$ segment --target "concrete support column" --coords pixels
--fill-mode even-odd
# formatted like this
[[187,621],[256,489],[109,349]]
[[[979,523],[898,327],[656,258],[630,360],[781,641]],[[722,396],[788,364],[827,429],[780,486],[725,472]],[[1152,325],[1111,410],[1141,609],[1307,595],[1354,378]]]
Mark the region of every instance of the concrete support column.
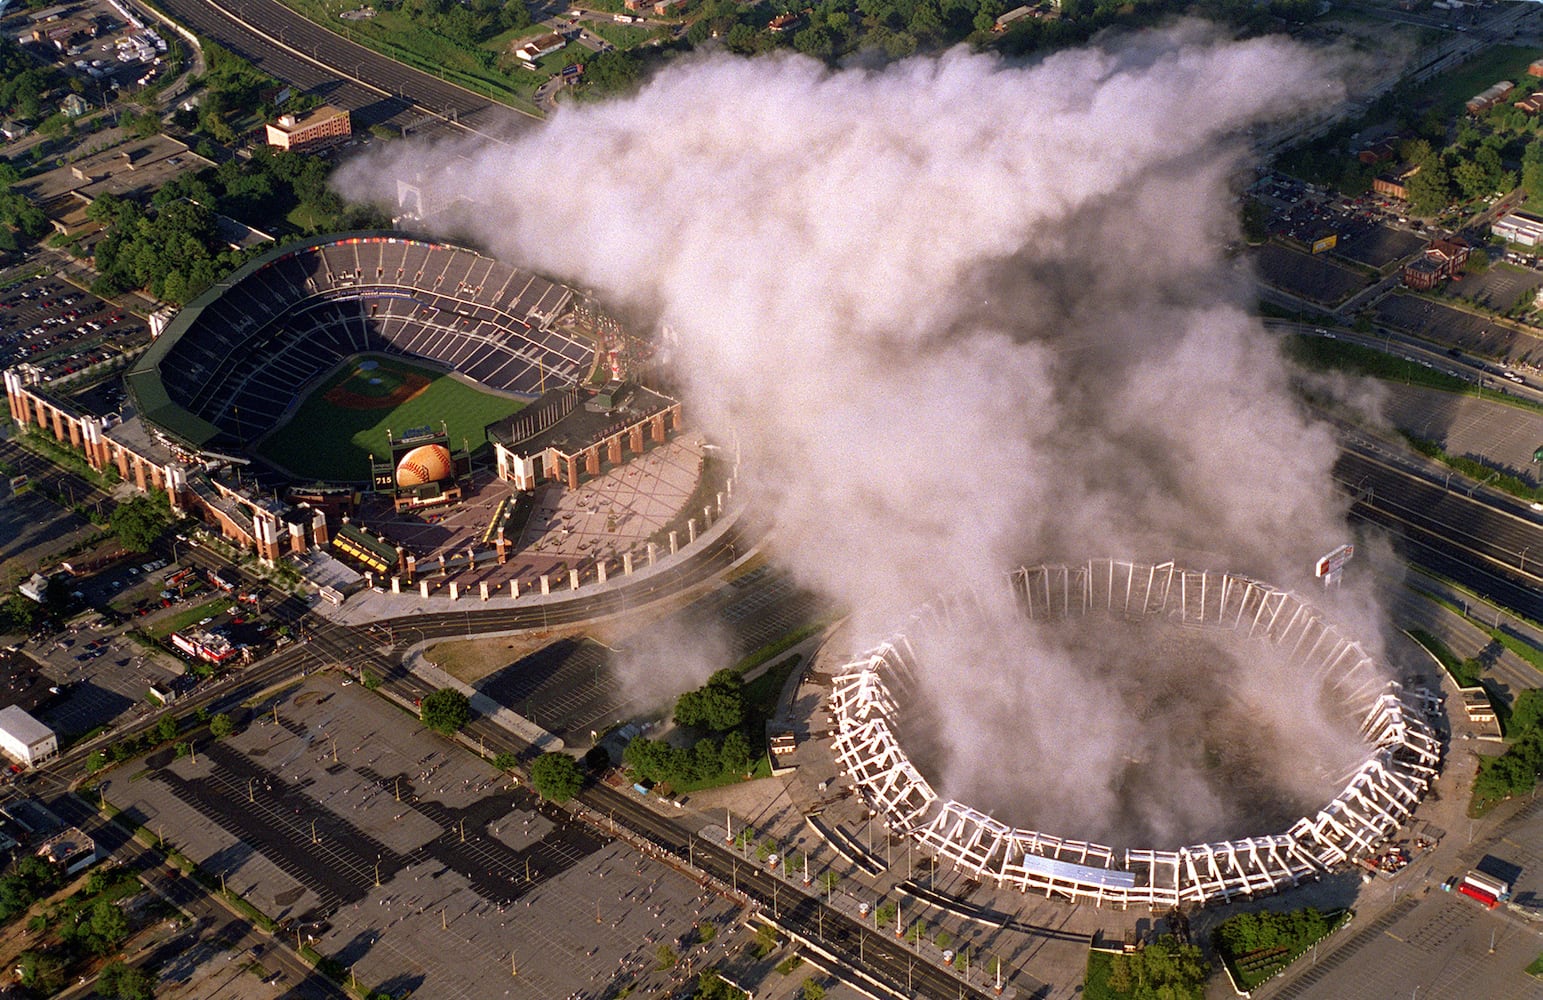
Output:
[[720,491],[716,493],[716,506],[717,514],[721,516],[724,508],[724,493]]
[[580,585],[579,573],[578,569],[574,568],[569,570],[570,590],[578,590]]
[[647,560],[649,567],[655,564],[657,556],[657,545],[651,542],[647,544]]
[[653,417],[650,423],[651,437],[656,444],[665,442],[665,425],[664,414],[660,413]]
[[600,471],[600,450],[597,445],[586,450],[584,454],[585,462],[585,470],[588,475],[593,476],[599,475]]
[[413,581],[416,575],[416,557],[412,554],[407,554],[405,559],[406,571],[406,582],[410,585]]
[[487,581],[481,581],[479,584],[481,601],[486,602],[489,598],[489,585]]
[[688,531],[688,544],[695,543],[697,531],[697,520],[694,518],[690,518],[687,525]]
[[612,465],[620,465],[622,460],[622,448],[620,435],[615,435],[606,442],[608,453],[608,458]]
[[429,583],[427,579],[419,580],[420,588],[420,596],[426,600],[429,596]]
[[635,455],[641,455],[644,450],[644,443],[643,430],[641,425],[637,425],[628,430],[630,452]]
[[442,577],[446,576],[448,572],[445,555],[442,553],[438,556],[439,568],[439,575]]
[[540,577],[540,590],[542,595],[549,595],[551,591],[550,588],[550,574],[542,574]]
[[677,554],[678,549],[678,532],[674,530],[669,532],[669,550],[671,555]]
[[509,582],[510,596],[512,599],[516,599],[520,596],[519,591],[519,584],[517,579],[511,579]]
[[606,562],[602,560],[597,563],[597,583],[604,585],[607,581],[607,571]]
[[393,575],[391,578],[391,590],[394,595],[399,595],[401,592],[401,577]]
[[567,484],[570,489],[577,489],[579,482],[578,461],[577,456],[570,456],[565,459],[567,470]]
[[454,601],[459,599],[459,585],[457,582],[451,581],[448,586],[450,600]]
[[633,572],[633,555],[630,551],[623,554],[623,570],[624,576],[630,576]]

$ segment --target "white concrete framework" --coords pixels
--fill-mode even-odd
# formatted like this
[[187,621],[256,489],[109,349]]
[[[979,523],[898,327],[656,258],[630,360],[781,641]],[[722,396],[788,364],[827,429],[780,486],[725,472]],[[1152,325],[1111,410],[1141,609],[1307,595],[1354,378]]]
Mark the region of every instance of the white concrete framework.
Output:
[[[1361,648],[1298,596],[1238,575],[1113,559],[1095,559],[1079,565],[1043,565],[1015,571],[1008,577],[1018,608],[1031,622],[1053,622],[1096,616],[1133,620],[1165,620],[1191,627],[1227,631],[1270,645],[1300,672],[1304,685],[1319,685],[1357,718],[1369,753],[1331,802],[1283,831],[1169,850],[1129,849],[1119,859],[1109,847],[1008,826],[958,801],[943,801],[910,761],[891,724],[898,707],[891,689],[902,691],[911,684],[914,656],[909,639],[900,634],[847,662],[835,675],[829,704],[835,721],[835,752],[842,770],[853,778],[868,805],[893,831],[973,877],[1008,887],[1086,902],[1160,907],[1217,901],[1280,890],[1373,851],[1403,825],[1434,779],[1440,762],[1440,743],[1401,690]],[[949,620],[949,608],[929,606],[917,615],[932,625]]]

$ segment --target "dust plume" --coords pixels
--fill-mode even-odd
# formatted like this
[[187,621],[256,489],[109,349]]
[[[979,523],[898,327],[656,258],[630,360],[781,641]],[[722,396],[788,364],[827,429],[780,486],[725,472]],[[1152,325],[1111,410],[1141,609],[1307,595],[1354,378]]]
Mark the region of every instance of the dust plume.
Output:
[[[462,207],[451,223],[499,255],[589,288],[637,322],[668,325],[678,337],[670,359],[697,425],[738,436],[742,488],[771,501],[779,560],[800,580],[855,611],[858,636],[877,636],[924,598],[997,575],[1022,561],[1187,554],[1188,562],[1248,573],[1285,586],[1306,586],[1313,558],[1344,539],[1344,501],[1331,484],[1334,437],[1293,398],[1277,345],[1245,311],[1252,288],[1227,259],[1236,234],[1235,180],[1245,165],[1249,128],[1337,102],[1342,63],[1278,37],[1232,41],[1197,23],[1183,23],[1018,65],[960,50],[871,70],[832,70],[802,57],[684,59],[628,99],[571,107],[507,145],[391,147],[344,170],[347,195],[392,201],[398,179],[413,179]],[[959,691],[1013,668],[1039,689],[1077,686],[1083,668],[1074,655],[1022,656],[1011,631],[925,682]],[[1065,714],[1047,713],[1042,745],[1085,761],[1117,761],[1123,706],[1090,704],[1101,723],[1068,730]],[[952,754],[951,772],[995,766],[973,752]],[[945,730],[981,732],[961,705]]]

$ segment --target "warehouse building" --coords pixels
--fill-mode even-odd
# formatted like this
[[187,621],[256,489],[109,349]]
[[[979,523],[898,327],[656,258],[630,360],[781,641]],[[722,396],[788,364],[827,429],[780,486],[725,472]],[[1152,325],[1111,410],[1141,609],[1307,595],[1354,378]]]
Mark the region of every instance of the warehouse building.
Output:
[[31,767],[58,755],[58,742],[54,732],[20,707],[13,705],[0,710],[0,750],[8,757],[21,764]]
[[1492,224],[1492,233],[1508,242],[1530,247],[1543,243],[1543,219],[1523,213],[1508,213]]

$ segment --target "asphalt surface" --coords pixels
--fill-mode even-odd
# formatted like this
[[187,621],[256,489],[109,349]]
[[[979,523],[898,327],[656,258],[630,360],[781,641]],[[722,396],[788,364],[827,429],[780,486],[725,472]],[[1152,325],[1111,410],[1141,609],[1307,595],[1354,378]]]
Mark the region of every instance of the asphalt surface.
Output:
[[203,38],[210,38],[256,65],[261,71],[350,111],[359,127],[381,124],[419,134],[462,134],[474,132],[493,137],[505,137],[531,125],[536,119],[372,51],[304,18],[275,0],[160,0],[159,5],[166,13]]
[[[201,885],[163,862],[159,853],[131,837],[125,828],[104,819],[100,813],[75,796],[64,794],[50,801],[48,806],[61,818],[90,833],[102,852],[110,854],[120,863],[140,876],[148,887],[191,917],[195,923],[182,935],[133,959],[133,964],[146,964],[159,969],[200,941],[216,937],[236,950],[261,953],[261,961],[270,971],[283,972],[290,996],[303,1000],[329,1000],[348,996],[336,985],[310,968],[297,954],[285,948],[269,948],[270,937],[245,918],[236,915],[208,893]],[[93,995],[89,988],[66,991],[64,997]]]
[[1536,621],[1543,618],[1542,560],[1532,558],[1543,553],[1543,529],[1524,503],[1470,491],[1460,483],[1447,484],[1445,472],[1419,466],[1414,461],[1358,448],[1344,452],[1336,466],[1336,478],[1357,499],[1351,512],[1362,521],[1388,528],[1400,553],[1414,563],[1461,583],[1479,594]]

